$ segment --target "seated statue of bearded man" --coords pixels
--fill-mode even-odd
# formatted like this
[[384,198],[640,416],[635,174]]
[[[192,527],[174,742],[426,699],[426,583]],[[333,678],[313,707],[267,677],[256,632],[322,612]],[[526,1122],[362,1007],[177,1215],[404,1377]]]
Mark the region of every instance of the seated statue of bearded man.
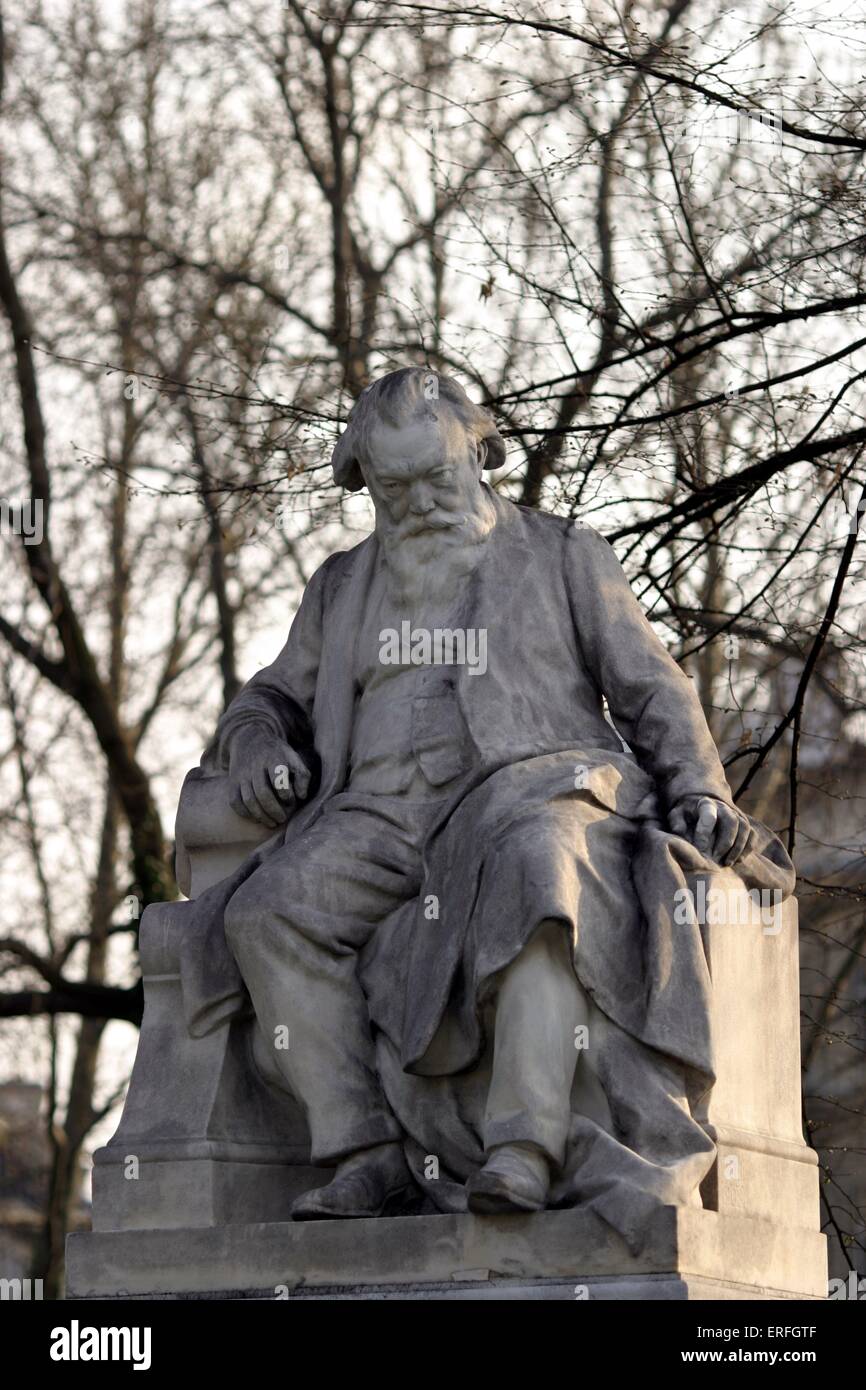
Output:
[[409,367],[376,380],[358,399],[332,458],[336,482],[351,491],[367,486],[375,511],[375,531],[353,549],[331,555],[310,580],[280,656],[250,680],[224,713],[202,767],[228,774],[233,808],[273,832],[240,870],[193,904],[216,930],[234,986],[191,1001],[199,1023],[214,1002],[255,1010],[257,1066],[299,1101],[309,1126],[312,1162],[333,1168],[332,1179],[294,1201],[293,1219],[364,1217],[410,1211],[532,1212],[551,1206],[591,1206],[632,1240],[657,1203],[696,1204],[715,1146],[695,1115],[713,1080],[709,978],[696,916],[678,909],[688,877],[735,864],[745,884],[792,891],[793,870],[782,846],[766,828],[736,808],[696,693],[648,623],[608,543],[586,524],[512,504],[487,485],[482,473],[504,463],[505,447],[492,419],[449,376]]

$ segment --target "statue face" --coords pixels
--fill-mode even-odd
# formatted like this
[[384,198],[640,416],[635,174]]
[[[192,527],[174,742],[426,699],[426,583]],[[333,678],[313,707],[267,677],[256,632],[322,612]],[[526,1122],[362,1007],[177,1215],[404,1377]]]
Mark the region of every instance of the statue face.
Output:
[[468,518],[483,507],[484,495],[480,479],[483,446],[478,446],[460,423],[448,415],[436,419],[416,421],[397,427],[378,422],[372,429],[369,440],[370,461],[362,470],[377,512],[377,520],[399,538],[447,531],[464,525]]

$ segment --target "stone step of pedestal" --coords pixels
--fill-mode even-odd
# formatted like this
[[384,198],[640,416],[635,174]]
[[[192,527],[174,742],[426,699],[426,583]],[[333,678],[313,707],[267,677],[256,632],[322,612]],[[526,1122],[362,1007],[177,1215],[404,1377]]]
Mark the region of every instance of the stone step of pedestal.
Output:
[[767,1221],[691,1208],[661,1207],[637,1253],[630,1252],[623,1238],[592,1213],[576,1210],[505,1217],[450,1215],[326,1222],[237,1224],[199,1229],[101,1231],[70,1236],[67,1253],[68,1298],[186,1297],[245,1298],[532,1298],[707,1299],[825,1298],[827,1286],[826,1241],[817,1231],[779,1227]]

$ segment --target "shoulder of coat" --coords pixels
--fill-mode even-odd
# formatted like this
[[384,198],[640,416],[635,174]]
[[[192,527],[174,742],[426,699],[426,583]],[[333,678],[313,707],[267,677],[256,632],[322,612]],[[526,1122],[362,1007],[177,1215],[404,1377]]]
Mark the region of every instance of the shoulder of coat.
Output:
[[510,504],[526,523],[534,529],[550,533],[555,531],[567,539],[575,538],[579,539],[587,535],[599,539],[603,539],[600,532],[580,517],[565,516],[518,504]]
[[372,533],[350,549],[337,551],[328,556],[312,577],[310,583],[317,582],[323,586],[327,599],[333,596],[338,588],[350,577],[357,562],[365,559],[368,551],[375,543],[375,537]]

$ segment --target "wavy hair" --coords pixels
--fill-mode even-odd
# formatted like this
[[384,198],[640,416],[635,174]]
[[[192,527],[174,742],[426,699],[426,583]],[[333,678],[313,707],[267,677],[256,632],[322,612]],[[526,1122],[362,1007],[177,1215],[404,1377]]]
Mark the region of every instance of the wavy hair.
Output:
[[346,428],[334,449],[331,461],[335,483],[351,491],[357,491],[365,485],[360,465],[369,462],[369,435],[374,424],[383,423],[395,427],[421,419],[437,420],[439,410],[445,405],[476,442],[484,442],[488,448],[484,468],[496,469],[505,462],[506,446],[489,412],[473,402],[456,380],[427,368],[410,367],[395,371],[375,381],[363,391],[350,412]]

